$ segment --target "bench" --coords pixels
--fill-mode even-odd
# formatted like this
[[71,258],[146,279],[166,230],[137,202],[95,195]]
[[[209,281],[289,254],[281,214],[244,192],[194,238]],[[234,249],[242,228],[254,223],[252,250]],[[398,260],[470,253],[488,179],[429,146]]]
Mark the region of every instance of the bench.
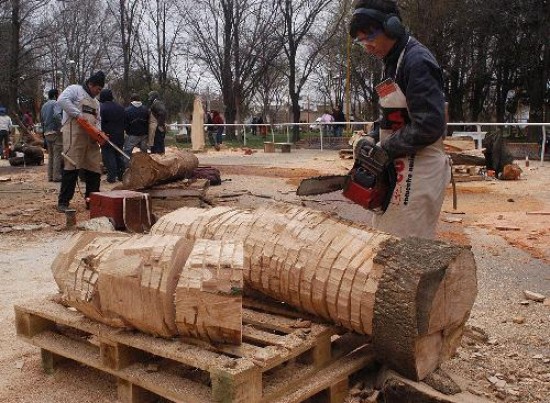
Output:
[[476,145],[476,149],[480,150],[481,148],[482,150],[482,142],[487,132],[479,131],[472,132],[468,131],[456,131],[452,133],[452,137],[470,137],[475,140]]
[[291,149],[292,143],[286,143],[280,142],[282,143],[275,143],[276,148],[277,146],[281,148],[281,152],[284,153],[290,153],[291,151]]
[[280,148],[282,153],[290,153],[291,149],[292,143],[278,142],[279,143],[269,142],[264,142],[264,152],[267,153],[274,153],[276,148]]

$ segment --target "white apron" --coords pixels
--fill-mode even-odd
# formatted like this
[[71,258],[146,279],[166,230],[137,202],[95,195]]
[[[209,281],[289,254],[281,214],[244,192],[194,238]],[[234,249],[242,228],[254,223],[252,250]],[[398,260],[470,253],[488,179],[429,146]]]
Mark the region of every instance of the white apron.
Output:
[[[101,174],[101,154],[99,144],[91,138],[77,122],[75,118],[69,118],[65,123],[61,129],[63,136],[63,152],[68,158],[64,158],[64,170],[84,169]],[[82,116],[95,126],[97,122],[97,115],[99,112],[99,101],[86,96],[80,103],[79,108],[82,112]]]
[[[389,233],[402,238],[412,236],[433,239],[444,197],[446,188],[450,181],[451,172],[449,159],[444,150],[442,137],[434,143],[418,151],[414,154],[395,159],[394,164],[397,175],[397,182],[388,207],[383,214],[374,214],[373,219],[373,227],[381,231]],[[405,96],[397,84],[392,80],[387,80],[378,85],[376,89],[380,96],[380,105],[389,119],[383,119],[380,131],[380,139],[381,143],[406,123],[409,118]],[[395,74],[397,75],[404,53],[404,49],[400,56]]]

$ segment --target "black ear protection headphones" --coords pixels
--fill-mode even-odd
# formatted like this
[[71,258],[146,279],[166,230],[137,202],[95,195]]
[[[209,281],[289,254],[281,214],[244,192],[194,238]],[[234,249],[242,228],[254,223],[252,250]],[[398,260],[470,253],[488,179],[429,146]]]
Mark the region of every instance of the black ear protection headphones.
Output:
[[381,12],[377,10],[366,8],[358,8],[353,11],[353,16],[358,15],[365,15],[381,23],[387,36],[393,39],[397,39],[404,35],[406,31],[399,17],[395,14],[388,14]]

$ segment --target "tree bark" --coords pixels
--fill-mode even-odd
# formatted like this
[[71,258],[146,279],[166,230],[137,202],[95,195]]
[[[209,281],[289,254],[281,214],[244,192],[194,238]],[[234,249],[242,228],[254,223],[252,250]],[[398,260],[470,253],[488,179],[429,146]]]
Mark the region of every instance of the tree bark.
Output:
[[178,151],[172,154],[166,155],[139,153],[132,154],[129,167],[125,172],[123,176],[123,183],[116,189],[123,189],[132,190],[149,188],[157,184],[171,182],[190,177],[194,169],[198,167],[198,159],[193,153]]
[[277,207],[265,207],[253,212],[220,207],[205,211],[200,209],[181,209],[162,217],[152,229],[152,234],[178,234],[192,240],[198,238],[243,240],[245,252],[244,279],[246,286],[359,333],[372,335],[379,358],[412,379],[422,379],[455,351],[459,344],[464,324],[468,317],[477,292],[476,266],[470,249],[434,241],[413,238],[402,240],[336,219],[322,213],[301,208]]

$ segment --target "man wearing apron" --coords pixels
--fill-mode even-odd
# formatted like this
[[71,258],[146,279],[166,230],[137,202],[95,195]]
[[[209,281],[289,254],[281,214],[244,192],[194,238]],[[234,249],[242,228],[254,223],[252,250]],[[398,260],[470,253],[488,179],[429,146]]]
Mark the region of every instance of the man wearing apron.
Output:
[[384,80],[376,87],[382,112],[377,131],[363,137],[356,145],[366,154],[376,155],[375,175],[389,164],[394,164],[396,175],[396,184],[386,209],[373,217],[373,228],[401,237],[415,236],[434,239],[436,226],[447,186],[450,180],[450,161],[444,152],[443,141],[445,130],[445,104],[441,69],[429,50],[408,34],[401,22],[396,1],[388,0],[361,0],[356,4],[350,24],[350,36],[367,51],[366,52],[384,61]]
[[86,187],[85,192],[86,203],[91,192],[99,192],[100,186],[101,164],[101,154],[99,144],[89,136],[79,124],[78,120],[84,119],[101,129],[99,103],[96,98],[104,86],[105,76],[102,71],[97,71],[82,85],[69,85],[58,98],[58,103],[63,111],[62,125],[64,168],[62,174],[61,186],[57,207],[58,211],[63,212],[69,208],[69,204],[74,195],[80,168],[83,172]]

